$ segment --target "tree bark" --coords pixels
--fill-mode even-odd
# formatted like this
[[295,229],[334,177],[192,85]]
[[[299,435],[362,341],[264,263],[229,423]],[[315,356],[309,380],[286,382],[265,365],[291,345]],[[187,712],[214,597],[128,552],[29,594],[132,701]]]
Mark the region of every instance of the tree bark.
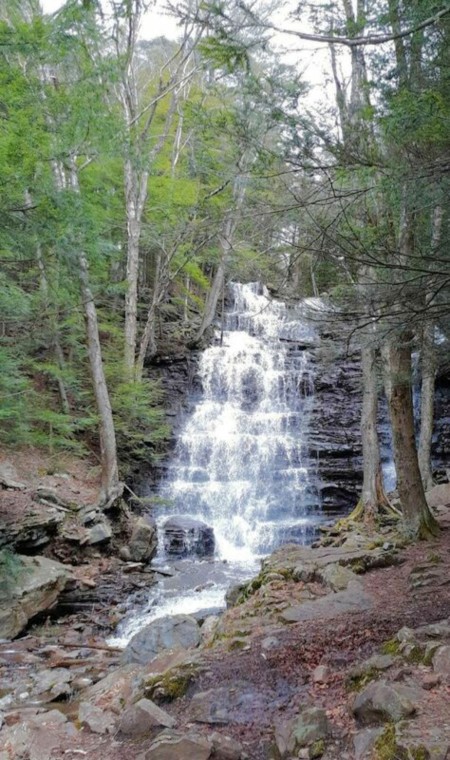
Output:
[[131,159],[126,158],[124,168],[124,175],[127,227],[127,255],[126,276],[127,288],[125,298],[124,353],[124,366],[127,379],[132,379],[134,375],[137,331],[137,308],[139,257],[139,246],[141,234],[143,211],[147,196],[148,171],[139,170],[134,167]]
[[434,323],[429,323],[424,326],[422,336],[421,359],[421,394],[420,417],[420,429],[418,455],[419,466],[425,492],[433,486],[431,455],[431,449],[434,415],[434,401],[436,362],[434,343]]
[[412,538],[426,538],[437,533],[438,526],[427,505],[418,462],[415,436],[412,391],[411,364],[411,336],[404,332],[395,339],[389,339],[386,349],[388,379],[387,388],[393,438],[394,457],[397,476],[397,487],[402,507],[406,530]]
[[376,368],[376,350],[369,342],[365,342],[361,349],[361,358],[363,390],[361,421],[361,430],[363,457],[363,483],[360,504],[366,518],[372,520],[377,515],[380,505],[387,502],[384,492],[377,425],[378,401],[378,394]]
[[[425,324],[422,333],[421,360],[421,372],[422,376],[421,389],[421,412],[419,446],[419,465],[425,490],[433,486],[432,474],[431,448],[434,417],[434,406],[436,363],[436,357],[434,340],[435,325],[433,319]],[[432,253],[437,255],[442,235],[443,213],[442,206],[438,205],[433,209],[432,222],[431,247]],[[431,305],[433,300],[432,296],[426,295],[426,305]]]
[[[99,499],[99,506],[106,508],[110,506],[122,495],[123,485],[119,480],[116,440],[112,410],[104,372],[96,308],[89,280],[88,265],[85,253],[81,248],[78,252],[78,270],[86,329],[87,348],[95,398],[99,420],[99,431],[101,462],[101,487]],[[70,187],[74,193],[79,195],[80,191],[75,159],[72,157],[70,168]]]

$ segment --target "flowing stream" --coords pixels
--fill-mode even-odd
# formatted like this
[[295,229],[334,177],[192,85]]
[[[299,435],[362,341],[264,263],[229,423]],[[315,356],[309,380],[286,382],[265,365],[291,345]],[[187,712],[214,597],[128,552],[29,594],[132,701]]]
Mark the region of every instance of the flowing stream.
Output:
[[159,508],[157,518],[160,526],[172,515],[185,515],[202,521],[213,527],[216,547],[214,559],[201,561],[190,558],[169,562],[162,548],[153,564],[171,574],[153,587],[145,604],[126,618],[119,628],[113,642],[123,644],[143,625],[162,615],[222,608],[226,587],[258,572],[260,559],[281,544],[291,541],[302,543],[309,541],[321,519],[315,463],[308,456],[308,424],[314,389],[313,367],[310,349],[316,342],[315,334],[301,307],[294,310],[271,298],[267,290],[256,283],[230,285],[230,304],[214,345],[204,351],[200,359],[198,371],[202,391],[190,400],[190,409],[181,428],[173,456],[159,491],[165,505]]

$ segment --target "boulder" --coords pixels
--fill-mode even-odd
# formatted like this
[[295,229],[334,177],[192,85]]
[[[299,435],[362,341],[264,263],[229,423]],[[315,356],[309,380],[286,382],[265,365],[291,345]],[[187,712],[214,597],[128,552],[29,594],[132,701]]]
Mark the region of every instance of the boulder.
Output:
[[190,649],[196,647],[200,642],[200,628],[195,618],[185,615],[176,615],[174,616],[166,616],[155,620],[141,630],[131,639],[123,653],[123,663],[149,664],[158,654],[164,650]]
[[4,580],[0,584],[0,638],[11,639],[17,636],[34,616],[53,605],[64,588],[70,576],[66,567],[60,563],[43,557],[27,557],[17,555],[20,562],[16,577]]
[[157,549],[157,532],[156,523],[148,516],[143,516],[138,518],[134,525],[128,547],[130,559],[135,562],[142,562],[149,561],[155,556]]
[[357,581],[357,576],[351,570],[336,563],[337,564],[331,564],[324,567],[318,572],[317,577],[322,583],[333,591],[342,591],[346,589],[351,581]]
[[415,690],[395,683],[388,683],[384,681],[376,681],[371,683],[357,695],[353,705],[353,712],[360,725],[371,725],[386,722],[396,723],[415,714],[420,695],[425,693],[419,689]]
[[103,734],[110,734],[115,732],[116,728],[116,717],[112,712],[103,710],[89,702],[82,701],[79,706],[78,719],[81,725],[86,726],[94,733]]
[[19,481],[19,477],[15,468],[9,461],[0,462],[0,486],[8,489],[17,490],[22,490],[26,488],[25,484]]
[[439,509],[437,508],[448,506],[450,505],[450,483],[443,483],[435,486],[428,491],[427,490],[426,496],[427,502],[429,507]]
[[86,543],[89,545],[93,545],[109,541],[112,537],[112,529],[110,523],[104,516],[99,522],[95,523],[92,527],[87,530],[86,539]]
[[230,737],[218,733],[214,733],[208,736],[208,740],[211,742],[213,753],[213,760],[240,760],[242,753],[242,748],[240,744]]
[[374,747],[377,741],[383,733],[384,729],[381,727],[377,728],[368,728],[360,730],[355,734],[353,739],[354,747],[355,760],[372,760]]
[[309,747],[313,747],[319,744],[323,745],[324,740],[329,736],[331,729],[325,712],[322,708],[314,707],[310,707],[305,709],[297,716],[289,720],[282,721],[275,726],[275,741],[278,752],[282,760],[296,756],[302,748]]
[[119,732],[124,735],[131,737],[135,737],[147,735],[156,729],[161,728],[174,728],[176,724],[175,719],[149,699],[143,698],[124,711],[120,719],[119,728]]
[[20,553],[34,552],[49,543],[52,536],[55,536],[65,516],[63,512],[54,507],[41,505],[35,508],[31,508],[22,516],[15,520],[7,519],[2,526],[2,530],[0,534],[0,547],[7,546]]
[[61,496],[56,488],[42,486],[38,486],[34,495],[35,500],[44,502],[54,504],[61,507],[66,510],[74,509],[74,504]]
[[84,690],[82,696],[84,702],[88,702],[102,709],[116,714],[120,714],[125,706],[132,701],[135,693],[141,683],[142,679],[141,669],[138,666],[129,664],[115,669],[109,674],[93,685]]
[[213,556],[215,548],[215,541],[213,528],[201,521],[189,517],[179,516],[171,518],[165,522],[163,526],[164,544],[164,549],[167,554],[173,556],[182,557],[190,555],[195,555],[199,557],[204,557]]
[[127,708],[120,718],[119,730],[122,735],[131,737],[144,736],[157,728],[173,728],[176,724],[176,720],[164,710],[149,699],[144,698]]
[[189,712],[190,719],[200,723],[217,724],[227,724],[230,720],[230,708],[236,689],[228,687],[219,687],[195,694],[191,700]]
[[171,730],[165,730],[159,734],[156,739],[144,753],[139,756],[138,760],[209,760],[212,755],[212,745],[208,740],[201,736],[189,733],[184,734]]
[[433,669],[436,675],[440,676],[443,682],[450,683],[450,645],[446,645],[438,648],[435,653],[433,657]]
[[78,732],[74,725],[68,722],[66,717],[59,710],[54,710],[30,716],[11,726],[2,729],[1,746],[5,751],[5,757],[9,759],[16,758],[27,758],[27,760],[51,760],[58,756],[54,753],[60,748],[62,743],[68,739],[76,739]]

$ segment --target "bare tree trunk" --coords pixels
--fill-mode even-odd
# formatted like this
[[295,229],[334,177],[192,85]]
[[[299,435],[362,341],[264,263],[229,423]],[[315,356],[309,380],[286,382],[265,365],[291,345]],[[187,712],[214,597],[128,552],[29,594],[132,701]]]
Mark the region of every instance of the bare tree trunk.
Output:
[[[78,254],[78,263],[81,294],[83,305],[86,328],[87,347],[94,392],[99,420],[99,431],[101,458],[101,490],[99,500],[99,507],[108,508],[121,496],[123,491],[123,485],[119,480],[116,441],[113,417],[103,366],[96,308],[89,281],[88,264],[84,251],[80,250]],[[70,185],[73,192],[79,194],[79,185],[75,159],[72,157],[70,169]]]
[[[419,446],[419,465],[425,490],[431,488],[433,484],[432,475],[431,448],[434,417],[434,406],[436,363],[436,358],[434,340],[434,334],[435,328],[434,321],[430,320],[425,324],[422,333],[421,360],[421,373],[422,377],[421,388],[421,412]],[[442,233],[443,213],[442,206],[438,205],[433,210],[432,224],[431,247],[432,253],[437,253],[441,241]],[[426,301],[428,307],[432,302],[432,297],[427,294]]]
[[414,538],[420,537],[424,538],[437,534],[438,526],[427,505],[418,462],[415,437],[412,393],[410,336],[404,332],[395,339],[390,339],[386,348],[387,368],[389,379],[387,386],[389,407],[392,427],[394,455],[397,477],[397,486],[403,512],[406,530]]
[[365,341],[361,350],[361,358],[363,390],[361,421],[361,429],[363,456],[363,483],[360,504],[366,518],[372,520],[377,515],[380,505],[387,502],[384,492],[377,425],[378,401],[378,395],[376,365],[376,351],[374,346]]
[[434,415],[434,401],[436,362],[434,343],[434,323],[427,323],[424,328],[422,335],[421,358],[421,395],[420,418],[420,429],[418,455],[419,466],[425,491],[433,486],[431,455],[431,449]]
[[85,316],[88,353],[95,397],[99,418],[99,431],[101,458],[101,490],[99,500],[99,506],[107,508],[122,495],[123,485],[119,480],[115,431],[111,406],[103,368],[96,310],[89,282],[88,267],[85,253],[79,252],[78,257],[80,284]]
[[124,169],[127,228],[127,257],[126,276],[127,288],[125,298],[124,354],[124,364],[126,377],[130,379],[134,376],[137,327],[137,308],[138,286],[139,256],[139,246],[141,234],[143,211],[147,195],[148,172],[136,170],[130,159],[126,159]]

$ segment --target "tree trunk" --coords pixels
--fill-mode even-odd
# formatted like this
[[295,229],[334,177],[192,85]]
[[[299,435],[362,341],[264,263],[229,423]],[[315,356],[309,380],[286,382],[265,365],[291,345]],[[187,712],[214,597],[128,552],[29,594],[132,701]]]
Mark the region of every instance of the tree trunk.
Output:
[[361,350],[361,358],[363,389],[361,424],[362,447],[363,453],[363,483],[360,504],[366,518],[371,520],[377,515],[380,504],[386,503],[383,485],[377,425],[378,399],[376,368],[376,349],[366,341]]
[[127,288],[125,298],[124,354],[124,368],[127,379],[134,378],[137,330],[137,306],[139,259],[139,245],[141,234],[142,216],[147,194],[148,172],[144,171],[139,172],[133,165],[131,159],[126,159],[124,169],[124,175],[127,227],[127,257],[126,276]]
[[[433,320],[426,322],[422,332],[421,361],[421,373],[422,377],[421,388],[421,412],[419,446],[419,465],[425,490],[431,488],[433,484],[432,475],[431,448],[434,417],[434,407],[436,360],[434,337],[435,326]],[[443,213],[442,206],[438,205],[433,209],[432,222],[431,249],[433,254],[437,254],[441,241],[442,235]],[[427,306],[431,305],[433,300],[432,296],[428,295],[426,299]]]
[[411,353],[410,336],[403,332],[397,339],[389,341],[386,350],[388,379],[387,390],[393,437],[394,458],[397,476],[397,486],[403,512],[406,531],[414,538],[424,538],[437,534],[438,526],[427,505],[418,463],[414,425],[411,370]]
[[434,401],[436,360],[434,346],[434,323],[425,325],[422,336],[421,363],[421,395],[420,418],[420,429],[418,455],[419,466],[423,484],[425,490],[429,490],[433,485],[432,474],[431,449],[434,415]]
[[195,336],[194,341],[195,344],[200,341],[208,328],[210,327],[214,320],[217,309],[217,305],[225,283],[225,274],[226,256],[224,251],[216,271],[206,300],[204,313],[200,327]]
[[[99,506],[106,508],[110,506],[122,495],[123,485],[119,480],[115,431],[111,405],[104,372],[96,309],[93,295],[90,287],[87,258],[82,249],[78,253],[78,261],[80,288],[84,312],[86,329],[87,347],[94,392],[99,420],[99,430],[101,461],[101,488],[99,500]],[[72,191],[78,194],[80,192],[75,159],[71,159],[70,175],[70,184]]]
[[101,460],[101,491],[98,505],[106,509],[123,494],[123,484],[119,482],[115,431],[111,406],[103,368],[96,309],[89,283],[88,267],[85,254],[81,251],[78,255],[80,285],[84,309],[88,353],[95,397],[99,418],[99,429]]

